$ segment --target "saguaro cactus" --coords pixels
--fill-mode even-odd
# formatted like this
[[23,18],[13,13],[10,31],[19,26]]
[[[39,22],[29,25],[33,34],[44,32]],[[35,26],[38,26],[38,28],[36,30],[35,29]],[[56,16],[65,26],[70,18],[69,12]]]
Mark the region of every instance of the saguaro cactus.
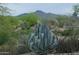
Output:
[[52,49],[56,47],[58,43],[57,40],[56,36],[50,31],[47,25],[43,24],[37,24],[35,28],[35,31],[34,32],[30,34],[28,41],[28,45],[30,49],[31,50],[36,53],[37,53],[41,54],[39,53],[43,54],[47,54],[48,53],[48,49],[51,48]]

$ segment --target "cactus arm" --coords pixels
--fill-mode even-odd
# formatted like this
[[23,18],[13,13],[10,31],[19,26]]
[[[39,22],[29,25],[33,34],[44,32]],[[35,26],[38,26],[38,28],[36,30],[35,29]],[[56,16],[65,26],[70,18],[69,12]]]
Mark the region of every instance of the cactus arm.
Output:
[[31,33],[31,34],[28,40],[28,44],[30,48],[30,50],[36,53],[37,52],[43,53],[47,53],[49,51],[47,50],[50,46],[52,48],[56,47],[58,43],[57,39],[54,34],[50,31],[47,25],[43,24],[37,24],[35,28],[35,31]]

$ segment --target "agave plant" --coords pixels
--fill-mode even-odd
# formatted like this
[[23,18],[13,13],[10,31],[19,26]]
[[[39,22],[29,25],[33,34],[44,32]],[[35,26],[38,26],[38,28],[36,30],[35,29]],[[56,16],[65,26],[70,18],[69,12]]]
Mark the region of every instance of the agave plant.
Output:
[[53,49],[58,45],[58,41],[55,35],[51,32],[46,24],[37,24],[35,28],[35,31],[30,34],[29,36],[28,43],[29,49],[33,52],[41,54],[46,54],[50,51],[48,50],[49,48]]

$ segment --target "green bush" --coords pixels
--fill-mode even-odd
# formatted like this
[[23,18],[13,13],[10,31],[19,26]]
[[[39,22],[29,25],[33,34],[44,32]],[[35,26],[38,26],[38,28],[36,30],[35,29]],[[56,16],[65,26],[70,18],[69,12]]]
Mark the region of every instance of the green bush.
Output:
[[29,13],[29,14],[19,17],[19,19],[28,24],[28,26],[32,26],[36,24],[37,22],[38,19],[39,21],[39,16],[37,16],[37,15],[33,13]]
[[0,45],[1,45],[7,42],[9,39],[8,35],[4,33],[0,34]]
[[71,29],[67,30],[63,30],[65,31],[60,33],[62,34],[60,35],[65,36],[71,36],[73,34],[73,30]]

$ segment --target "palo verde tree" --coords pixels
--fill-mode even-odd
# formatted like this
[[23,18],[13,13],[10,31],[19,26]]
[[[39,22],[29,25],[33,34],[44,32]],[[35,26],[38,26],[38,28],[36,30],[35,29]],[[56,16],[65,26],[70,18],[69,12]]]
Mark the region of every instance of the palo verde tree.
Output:
[[[17,25],[18,22],[17,22],[17,20],[16,21],[14,19],[16,18],[9,16],[10,15],[10,9],[8,7],[5,6],[5,4],[0,4],[0,45],[4,44],[6,42],[9,40],[9,38],[12,36],[13,33],[12,33],[13,32],[13,28]],[[17,23],[16,23],[17,22]]]
[[[7,20],[5,20],[5,17],[4,17],[5,15],[9,14],[8,8],[3,5],[3,4],[0,4],[0,45],[1,45],[6,42],[8,38],[8,35],[7,35],[8,34],[7,31],[9,28],[8,28],[8,23]],[[6,27],[7,27],[7,28]],[[8,29],[7,28],[8,28]]]
[[5,15],[9,15],[11,10],[7,7],[6,8],[5,4],[0,4],[0,15],[5,16]]
[[73,15],[73,16],[77,17],[79,12],[79,5],[75,5],[74,7],[73,5],[73,12],[74,10]]

